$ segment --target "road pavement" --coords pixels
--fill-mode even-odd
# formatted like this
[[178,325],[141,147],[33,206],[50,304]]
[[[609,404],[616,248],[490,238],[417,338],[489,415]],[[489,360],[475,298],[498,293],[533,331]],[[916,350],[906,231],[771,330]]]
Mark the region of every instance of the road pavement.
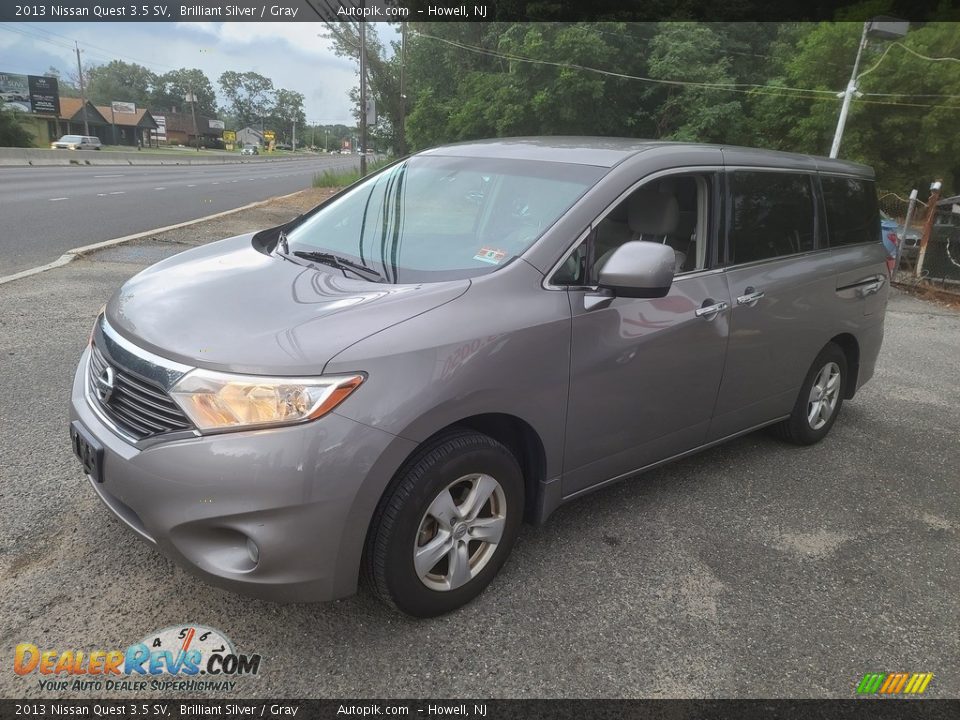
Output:
[[203,584],[139,540],[102,506],[72,455],[67,436],[67,406],[73,372],[98,309],[122,282],[144,266],[136,257],[156,259],[178,248],[148,243],[86,257],[67,266],[0,286],[0,652],[0,697],[97,697],[105,693],[41,691],[37,676],[18,677],[10,670],[15,644],[27,641],[58,650],[124,648],[155,630],[192,621],[221,629],[242,652],[263,654],[261,674],[219,697],[823,697],[850,698],[866,672],[933,672],[927,697],[960,696],[960,442],[960,389],[956,360],[960,355],[960,313],[900,294],[892,296],[877,375],[843,410],[828,439],[813,447],[793,448],[761,431],[590,495],[560,509],[542,528],[525,528],[503,572],[475,602],[451,615],[421,622],[398,616],[366,593],[332,604],[280,605],[249,599]]
[[310,186],[315,173],[328,169],[357,167],[358,157],[333,155],[300,159],[263,161],[240,164],[184,166],[134,166],[0,167],[0,277],[51,262],[72,248],[194,219],[268,198],[294,192]]

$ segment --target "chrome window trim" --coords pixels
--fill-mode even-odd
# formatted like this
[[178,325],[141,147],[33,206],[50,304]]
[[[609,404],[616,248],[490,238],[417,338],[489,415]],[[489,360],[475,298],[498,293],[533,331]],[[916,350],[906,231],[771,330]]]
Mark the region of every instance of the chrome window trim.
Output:
[[[544,276],[541,286],[547,290],[592,289],[596,290],[599,286],[588,286],[556,285],[551,282],[552,278],[567,259],[589,236],[600,223],[623,201],[637,189],[643,185],[661,178],[676,175],[687,175],[701,173],[715,173],[724,171],[724,165],[698,165],[665,169],[653,172],[634,182],[603,210],[566,250],[561,257]],[[686,277],[697,276],[719,269],[717,268],[708,268],[698,271],[691,271],[675,277],[675,281]]]

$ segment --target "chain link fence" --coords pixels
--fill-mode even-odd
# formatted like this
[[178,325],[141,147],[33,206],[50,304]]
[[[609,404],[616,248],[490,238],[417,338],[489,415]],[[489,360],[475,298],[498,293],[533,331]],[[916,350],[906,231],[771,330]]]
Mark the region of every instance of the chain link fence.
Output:
[[920,275],[921,279],[944,289],[960,292],[960,196],[939,201],[936,206],[931,235],[924,254]]

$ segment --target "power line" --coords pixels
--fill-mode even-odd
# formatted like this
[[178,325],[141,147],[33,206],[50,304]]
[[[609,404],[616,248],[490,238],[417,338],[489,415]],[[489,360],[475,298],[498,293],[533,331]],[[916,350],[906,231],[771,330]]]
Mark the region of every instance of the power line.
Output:
[[[670,79],[663,79],[625,74],[577,64],[543,60],[524,57],[477,47],[433,36],[420,32],[419,36],[447,44],[476,53],[513,61],[530,63],[591,72],[608,76],[657,84],[688,87],[699,87],[711,89],[723,89],[741,92],[751,92],[748,88],[766,88],[771,86],[751,83],[710,83]],[[784,86],[777,86],[778,90],[821,94],[835,96],[835,91],[804,88],[795,88]]]
[[[590,72],[612,77],[664,85],[687,87],[697,87],[750,94],[767,95],[801,99],[831,100],[837,97],[836,91],[807,88],[795,88],[786,86],[739,83],[726,84],[652,78],[625,74],[577,64],[543,60],[519,56],[481,48],[419,32],[419,36],[483,55],[507,60]],[[960,106],[937,104],[908,103],[873,100],[859,100],[864,104],[895,106],[960,109]],[[905,94],[900,97],[911,97]]]
[[[82,45],[106,53],[108,58],[112,60],[118,58],[122,58],[146,65],[151,65],[173,69],[177,67],[154,61],[148,61],[119,53],[113,50],[109,50],[85,41],[75,41]],[[22,23],[31,29],[37,31],[53,36],[73,41],[75,40],[32,24],[28,23]]]

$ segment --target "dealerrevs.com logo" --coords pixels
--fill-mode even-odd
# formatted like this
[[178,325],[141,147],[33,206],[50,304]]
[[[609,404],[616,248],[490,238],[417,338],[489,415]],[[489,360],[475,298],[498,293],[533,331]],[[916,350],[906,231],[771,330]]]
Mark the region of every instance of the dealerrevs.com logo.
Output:
[[39,689],[46,691],[92,691],[121,692],[151,690],[156,691],[200,691],[205,690],[232,691],[237,685],[236,678],[257,675],[261,668],[261,656],[257,654],[238,654],[227,636],[218,630],[198,625],[170,626],[148,636],[124,649],[96,650],[92,651],[43,649],[32,643],[20,643],[15,647],[14,672],[22,676],[38,675]]

